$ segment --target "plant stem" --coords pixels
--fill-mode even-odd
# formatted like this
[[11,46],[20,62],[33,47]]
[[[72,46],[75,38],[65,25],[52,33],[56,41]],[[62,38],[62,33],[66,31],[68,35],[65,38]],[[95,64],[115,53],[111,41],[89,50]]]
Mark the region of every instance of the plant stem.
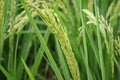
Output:
[[4,14],[3,16],[4,10],[4,1],[2,0],[0,2],[0,65],[1,63],[3,50],[4,40],[4,29],[3,25],[4,21]]
[[90,70],[88,60],[88,55],[87,44],[86,39],[85,28],[85,24],[82,11],[82,1],[80,0],[80,11],[82,24],[83,36],[83,42],[85,54],[85,65],[86,67],[88,80],[93,80]]
[[97,2],[98,1],[94,0],[95,8],[95,12],[97,25],[97,31],[98,45],[99,53],[100,65],[102,76],[102,80],[106,80],[106,79],[105,75],[106,77],[105,70],[103,57],[102,46],[101,44],[103,44],[101,42],[100,29],[98,18],[98,14],[99,16],[97,6]]
[[14,36],[13,29],[15,21],[14,18],[15,18],[16,6],[16,0],[10,0],[10,4],[11,2],[10,7],[10,30],[11,34],[9,38],[9,53],[8,66],[8,71],[12,74],[10,75],[15,75],[13,74],[14,72]]

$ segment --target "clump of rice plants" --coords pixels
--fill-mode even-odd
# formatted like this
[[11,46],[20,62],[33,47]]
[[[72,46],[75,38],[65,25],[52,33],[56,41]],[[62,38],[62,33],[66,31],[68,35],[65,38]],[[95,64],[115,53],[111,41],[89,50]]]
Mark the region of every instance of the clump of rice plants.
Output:
[[120,0],[13,0],[7,1],[9,0],[0,0],[0,80],[119,80],[120,78],[120,20]]

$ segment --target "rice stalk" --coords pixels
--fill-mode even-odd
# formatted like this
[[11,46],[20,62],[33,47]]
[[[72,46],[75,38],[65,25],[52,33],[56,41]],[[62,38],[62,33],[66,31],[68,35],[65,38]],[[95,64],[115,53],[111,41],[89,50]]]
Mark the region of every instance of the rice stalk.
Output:
[[[110,57],[109,56],[110,63],[112,67],[112,74],[114,74],[114,64],[113,55],[114,55],[113,52],[114,54],[113,47],[113,30],[109,24],[108,23],[106,19],[105,21],[105,18],[101,15],[100,14],[98,11],[98,22],[100,31],[104,39],[105,45],[107,52]],[[96,17],[92,14],[94,13],[92,13],[86,9],[83,9],[83,10],[87,15],[88,19],[89,17],[89,22],[88,20],[87,24],[91,24],[92,23],[97,26],[97,21],[95,19]]]
[[48,5],[44,2],[43,1],[42,8],[43,9],[41,9],[37,7],[32,3],[28,1],[26,3],[33,8],[34,8],[34,9],[44,21],[55,35],[56,35],[61,45],[61,47],[63,51],[68,65],[71,73],[74,80],[80,80],[80,75],[78,65],[73,52],[71,46],[71,45],[68,38],[67,34],[60,23],[58,18],[57,15],[58,14],[56,14],[51,10],[49,9]]
[[108,17],[112,14],[111,13],[113,10],[114,5],[115,5],[113,1],[110,5],[106,14],[106,18],[110,18]]
[[4,13],[3,15],[4,11],[4,1],[2,0],[0,0],[0,65],[1,63],[3,50],[4,40],[4,36],[3,38],[4,34],[3,35],[4,31],[3,33],[4,28],[3,26],[4,20]]
[[114,13],[112,17],[111,16],[111,20],[118,17],[120,14],[120,8],[119,10],[120,6],[120,0],[119,0],[115,6],[114,4],[115,8],[112,9],[114,9],[113,12]]
[[100,65],[101,72],[102,78],[102,80],[106,80],[106,75],[105,66],[104,62],[103,55],[102,43],[101,38],[100,31],[99,18],[99,12],[97,6],[97,0],[94,0],[95,8],[95,14],[96,18],[95,18],[97,25],[96,23],[97,30],[96,28],[97,32],[97,36],[98,48],[99,53]]
[[86,26],[84,18],[82,11],[82,1],[80,0],[80,11],[82,24],[82,30],[83,34],[82,32],[83,40],[83,47],[84,51],[85,63],[86,71],[87,75],[87,79],[89,80],[93,80],[93,78],[90,68],[88,54],[88,49],[87,45],[86,32]]
[[112,24],[112,26],[113,28],[116,24],[117,20],[120,15],[120,8],[119,10],[120,4],[120,0],[117,1],[119,2],[115,3],[115,1],[112,1],[112,2],[107,11],[106,18],[110,20]]
[[[107,33],[109,36],[109,37],[113,38],[113,31],[111,27],[107,22],[102,15],[99,14],[98,19],[100,27],[100,31],[105,41],[106,46],[107,50],[107,53],[111,53],[108,51],[110,51],[108,42],[107,37]],[[95,19],[96,17],[92,14],[94,13],[92,13],[88,10],[87,9],[84,9],[82,10],[86,13],[89,20],[87,23],[87,24],[91,24],[92,23],[97,26],[97,23]],[[112,40],[112,42],[113,42],[113,41]]]
[[93,11],[93,0],[88,0],[88,10]]
[[[15,75],[13,74],[14,70],[14,67],[13,69],[14,65],[14,37],[13,28],[15,24],[14,25],[15,22],[14,17],[15,19],[16,5],[16,1],[14,0],[9,1],[11,2],[10,8],[11,6],[10,10],[10,14],[9,12],[10,16],[10,22],[9,27],[11,34],[9,38],[9,51],[8,64],[8,70],[10,74],[11,72],[11,75]],[[9,79],[8,78],[8,80],[9,80]]]
[[[77,19],[77,27],[81,26],[80,25],[80,13],[78,12],[80,12],[79,9],[78,5],[77,4],[77,0],[71,0],[75,14],[75,18]],[[79,1],[78,0],[78,2],[79,2]]]

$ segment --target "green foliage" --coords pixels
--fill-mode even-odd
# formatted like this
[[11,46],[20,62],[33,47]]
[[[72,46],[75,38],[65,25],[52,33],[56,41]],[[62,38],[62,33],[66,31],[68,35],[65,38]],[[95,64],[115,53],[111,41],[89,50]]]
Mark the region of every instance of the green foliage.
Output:
[[120,0],[0,0],[0,80],[58,80],[115,80],[120,80],[120,8],[119,10],[120,4]]

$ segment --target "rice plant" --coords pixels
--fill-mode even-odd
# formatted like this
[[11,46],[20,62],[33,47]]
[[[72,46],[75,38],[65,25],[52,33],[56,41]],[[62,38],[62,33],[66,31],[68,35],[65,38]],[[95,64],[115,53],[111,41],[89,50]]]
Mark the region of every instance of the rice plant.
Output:
[[0,0],[0,80],[120,80],[120,8],[119,10],[120,4],[120,0]]

